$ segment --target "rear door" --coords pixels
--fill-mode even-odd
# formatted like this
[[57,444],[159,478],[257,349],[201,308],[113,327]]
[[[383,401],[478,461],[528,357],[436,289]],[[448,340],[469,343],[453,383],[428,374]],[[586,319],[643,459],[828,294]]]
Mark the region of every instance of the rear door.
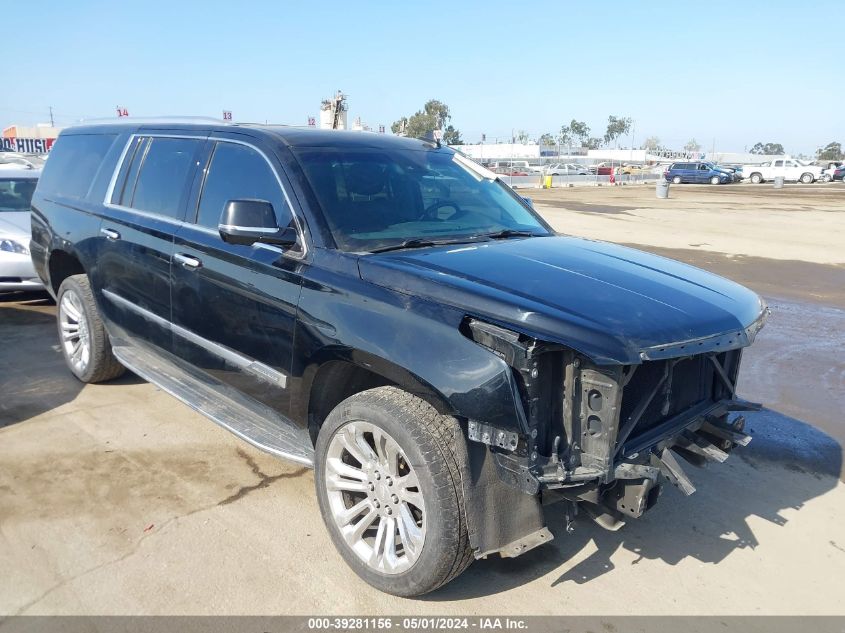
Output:
[[188,220],[176,236],[173,269],[173,325],[175,353],[192,365],[283,414],[289,410],[288,382],[291,368],[296,312],[300,293],[301,273],[306,257],[301,230],[299,245],[283,251],[280,247],[264,245],[247,246],[227,244],[221,238],[217,227],[226,201],[237,199],[257,199],[271,202],[280,226],[297,225],[286,191],[290,188],[270,148],[262,146],[258,140],[238,135],[218,135],[210,139],[204,170],[197,174],[192,205]]
[[101,307],[115,332],[116,345],[123,336],[137,343],[148,343],[165,350],[171,350],[170,320],[171,316],[170,285],[170,267],[174,236],[184,217],[186,201],[201,152],[205,144],[205,135],[192,136],[137,134],[129,138],[123,157],[106,195],[106,212],[101,223],[97,264],[92,272],[96,277],[94,285],[102,290]]

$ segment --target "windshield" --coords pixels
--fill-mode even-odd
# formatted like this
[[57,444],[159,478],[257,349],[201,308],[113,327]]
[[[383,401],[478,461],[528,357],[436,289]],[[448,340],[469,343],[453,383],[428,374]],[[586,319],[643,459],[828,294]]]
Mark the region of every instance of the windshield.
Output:
[[0,212],[29,212],[32,198],[36,185],[37,179],[12,179],[0,177]]
[[357,252],[376,250],[414,240],[430,242],[480,239],[486,234],[508,231],[522,231],[538,235],[550,235],[550,229],[521,199],[486,170],[451,150],[353,149],[303,148],[295,151],[337,244],[342,250]]

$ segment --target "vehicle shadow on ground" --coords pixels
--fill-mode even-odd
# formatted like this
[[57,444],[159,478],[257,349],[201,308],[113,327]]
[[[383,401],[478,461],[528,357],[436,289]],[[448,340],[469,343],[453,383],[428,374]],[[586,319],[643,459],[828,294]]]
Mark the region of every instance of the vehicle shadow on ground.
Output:
[[[748,447],[737,449],[725,464],[711,464],[702,470],[682,463],[698,491],[688,498],[666,483],[658,504],[641,518],[630,522],[617,532],[606,531],[581,514],[576,521],[574,533],[567,534],[564,528],[564,508],[559,504],[546,507],[546,521],[556,540],[515,559],[492,558],[478,561],[462,576],[442,589],[422,598],[431,601],[461,600],[496,594],[548,575],[552,586],[564,591],[568,583],[584,584],[614,570],[617,565],[636,565],[646,558],[674,566],[689,556],[702,563],[718,563],[738,549],[754,548],[759,545],[751,526],[755,517],[783,526],[789,520],[783,511],[800,510],[805,503],[836,487],[842,473],[842,448],[836,440],[806,423],[770,410],[746,415],[754,439]],[[570,566],[567,561],[576,557],[581,560]]]
[[[85,385],[74,377],[66,367],[59,344],[55,320],[55,303],[46,293],[19,293],[10,295],[0,295],[0,407],[0,428],[19,423],[74,400]],[[113,385],[124,385],[144,382],[128,372],[124,377],[104,384]]]

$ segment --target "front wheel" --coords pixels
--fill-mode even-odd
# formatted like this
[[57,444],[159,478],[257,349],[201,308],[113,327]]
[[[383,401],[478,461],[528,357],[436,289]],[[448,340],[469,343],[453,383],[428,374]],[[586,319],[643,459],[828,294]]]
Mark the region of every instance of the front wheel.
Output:
[[719,185],[720,183],[720,178],[717,176],[713,176],[712,178],[711,176],[710,183],[713,185]]
[[87,383],[103,382],[118,377],[124,373],[125,369],[113,355],[110,342],[95,302],[88,277],[84,273],[68,277],[61,283],[57,295],[57,323],[61,348],[68,368],[81,381]]
[[801,183],[805,184],[809,184],[813,183],[815,179],[812,173],[803,173],[800,179]]
[[763,182],[763,179],[761,174],[757,173],[753,173],[750,178],[751,182],[754,184],[759,184]]
[[473,560],[465,520],[461,472],[463,434],[455,418],[440,414],[426,402],[395,387],[380,387],[354,395],[341,403],[331,412],[320,430],[316,446],[315,481],[320,510],[333,543],[348,565],[367,583],[386,593],[407,597],[425,594],[449,582],[465,570]]

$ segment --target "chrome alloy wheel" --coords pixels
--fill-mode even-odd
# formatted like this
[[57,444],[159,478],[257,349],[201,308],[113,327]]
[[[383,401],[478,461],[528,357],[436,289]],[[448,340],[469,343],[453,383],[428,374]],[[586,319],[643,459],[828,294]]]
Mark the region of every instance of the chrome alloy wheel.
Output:
[[326,453],[325,470],[325,482],[331,514],[343,538],[355,554],[372,569],[385,574],[398,574],[408,570],[417,560],[424,544],[426,532],[425,509],[419,481],[399,444],[381,428],[363,421],[353,421],[339,428],[331,439]]
[[75,371],[79,374],[84,373],[90,361],[90,333],[87,321],[83,309],[81,299],[75,291],[69,289],[63,293],[59,306],[59,317],[62,345],[66,356]]

